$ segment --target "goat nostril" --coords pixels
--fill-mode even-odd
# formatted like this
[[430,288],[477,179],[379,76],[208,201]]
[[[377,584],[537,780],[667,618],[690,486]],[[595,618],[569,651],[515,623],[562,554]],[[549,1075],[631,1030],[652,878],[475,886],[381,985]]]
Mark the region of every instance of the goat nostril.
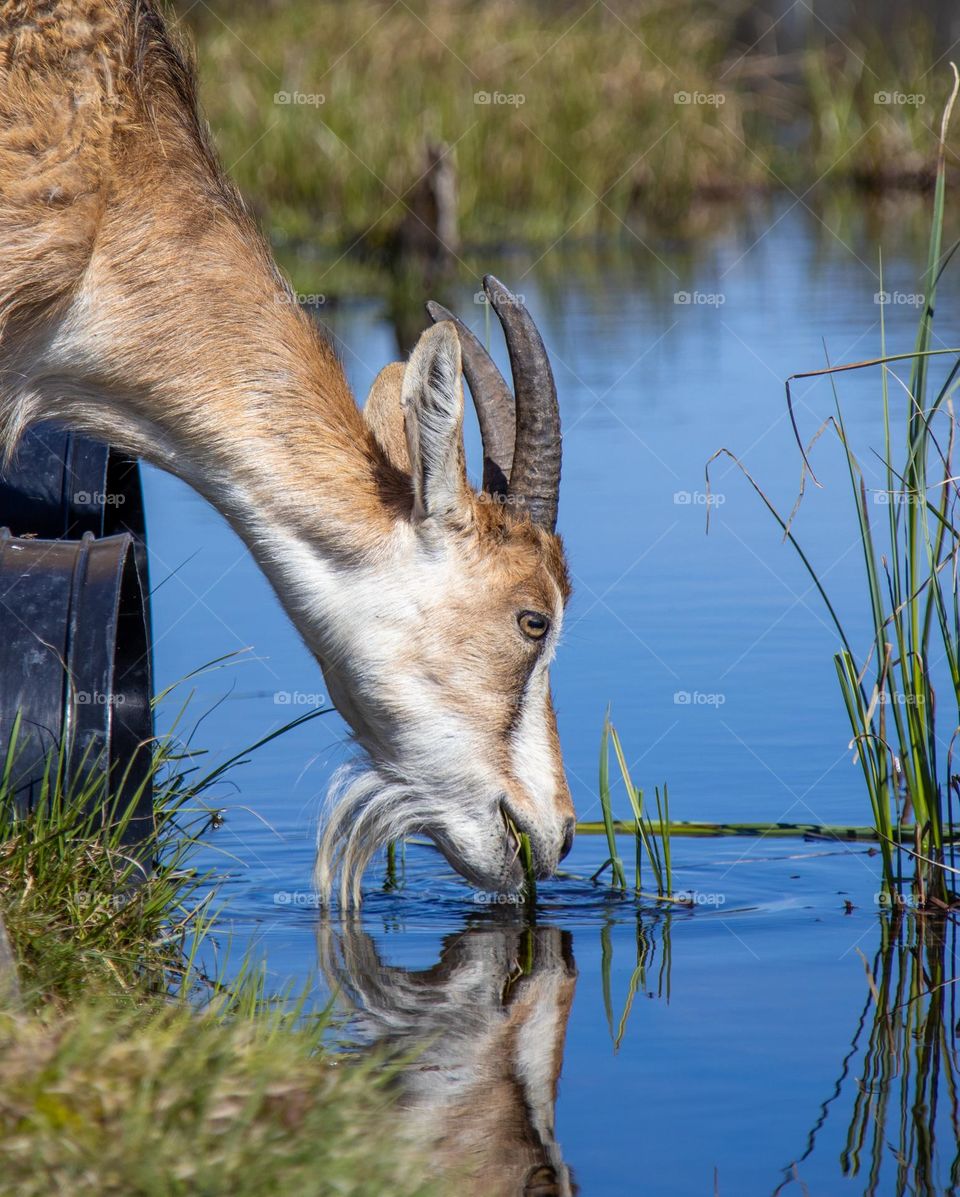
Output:
[[569,817],[565,823],[564,836],[559,855],[559,859],[562,860],[569,854],[573,844],[575,832],[575,820]]

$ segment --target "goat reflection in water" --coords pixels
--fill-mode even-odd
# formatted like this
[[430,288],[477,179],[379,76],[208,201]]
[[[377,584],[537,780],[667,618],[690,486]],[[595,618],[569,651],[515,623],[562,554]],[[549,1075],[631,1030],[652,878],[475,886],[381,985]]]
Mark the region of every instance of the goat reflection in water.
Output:
[[326,980],[346,1007],[365,1049],[405,1057],[396,1079],[400,1090],[397,1108],[402,1132],[428,1151],[440,1174],[456,1180],[459,1192],[486,1197],[572,1197],[577,1191],[555,1136],[554,1113],[568,1018],[577,981],[570,933],[551,927],[482,926],[469,928],[446,938],[438,964],[421,972],[383,964],[373,939],[357,926],[321,924],[318,935],[319,961]]

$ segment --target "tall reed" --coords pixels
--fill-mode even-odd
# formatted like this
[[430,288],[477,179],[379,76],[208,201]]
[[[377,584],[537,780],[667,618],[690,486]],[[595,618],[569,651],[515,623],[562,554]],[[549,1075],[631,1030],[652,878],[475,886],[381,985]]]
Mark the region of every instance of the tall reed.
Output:
[[[727,449],[718,450],[706,467],[708,491],[710,463],[723,454],[735,462],[780,525],[808,573],[836,629],[840,645],[834,659],[855,753],[861,768],[881,846],[885,883],[891,892],[902,887],[904,871],[913,862],[912,880],[920,906],[941,909],[952,900],[948,880],[953,871],[944,858],[945,843],[952,857],[954,832],[952,755],[958,727],[944,750],[938,745],[934,675],[937,653],[944,654],[952,697],[960,719],[960,591],[958,581],[957,501],[960,495],[952,464],[956,429],[951,398],[960,382],[960,349],[933,347],[936,290],[957,246],[943,253],[943,230],[946,190],[946,136],[960,81],[954,66],[954,88],[944,111],[941,125],[927,264],[921,284],[924,301],[912,352],[888,354],[883,304],[880,309],[880,357],[793,375],[787,383],[787,403],[793,420],[791,381],[824,375],[832,379],[834,410],[805,450],[797,435],[803,460],[800,498],[785,520],[740,460]],[[857,655],[824,582],[791,529],[808,477],[817,482],[807,456],[824,430],[833,433],[842,449],[864,561],[865,595],[873,627],[867,652]],[[834,379],[837,372],[880,367],[884,446],[881,457],[885,479],[886,528],[874,526],[863,468],[850,443]],[[903,459],[894,464],[896,434],[890,391],[891,378],[904,392]],[[943,383],[935,388],[930,375],[930,359],[943,355],[955,358]],[[889,367],[907,359],[912,362],[908,383],[903,383]],[[902,844],[904,828],[912,831],[912,845]]]

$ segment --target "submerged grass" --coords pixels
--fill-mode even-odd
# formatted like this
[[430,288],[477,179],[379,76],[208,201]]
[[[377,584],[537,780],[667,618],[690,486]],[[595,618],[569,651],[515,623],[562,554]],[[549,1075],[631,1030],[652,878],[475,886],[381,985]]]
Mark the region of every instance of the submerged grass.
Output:
[[248,1197],[269,1192],[352,1195],[424,1194],[432,1190],[423,1162],[389,1128],[389,1078],[378,1059],[344,1068],[323,1046],[328,1015],[309,1011],[304,995],[268,992],[264,972],[246,957],[229,982],[223,967],[210,977],[199,963],[214,928],[215,877],[197,872],[192,859],[202,839],[219,822],[219,812],[202,797],[230,766],[229,761],[199,776],[194,751],[182,749],[171,733],[152,752],[157,835],[151,852],[131,851],[125,839],[129,810],[104,827],[101,787],[88,783],[66,791],[55,761],[33,810],[19,813],[13,800],[12,768],[5,769],[0,787],[0,928],[7,927],[14,965],[0,957],[0,1192],[35,1197],[53,1192],[99,1195],[228,1193]]
[[[935,346],[934,319],[937,286],[957,246],[944,253],[942,243],[946,190],[947,135],[960,81],[954,66],[954,86],[941,123],[927,265],[920,290],[925,299],[912,352],[888,355],[882,306],[879,358],[805,373],[796,377],[830,376],[835,408],[806,449],[797,437],[803,459],[801,491],[793,512],[784,519],[736,455],[719,449],[737,464],[780,525],[808,573],[836,629],[841,644],[834,661],[852,734],[851,745],[860,764],[882,853],[885,884],[892,891],[899,890],[912,861],[912,883],[921,909],[944,909],[956,900],[948,880],[956,871],[944,858],[953,856],[955,835],[953,800],[958,783],[952,762],[957,726],[943,749],[938,741],[935,675],[939,657],[946,661],[948,686],[960,717],[960,531],[957,526],[958,486],[952,463],[956,428],[951,398],[960,383],[960,349]],[[808,476],[817,481],[808,458],[814,444],[826,430],[834,433],[843,454],[864,562],[866,599],[872,623],[872,642],[865,655],[857,655],[823,581],[791,529]],[[886,529],[874,528],[864,470],[850,443],[834,380],[837,372],[880,366],[884,445],[880,458],[885,482]],[[904,392],[903,460],[894,464],[896,433],[891,415],[890,378]],[[935,389],[930,378],[930,358],[942,355],[955,358],[943,383]],[[903,359],[913,362],[908,382],[902,382],[889,368]],[[903,844],[907,827],[912,829],[912,848]],[[786,398],[793,418],[789,380]]]

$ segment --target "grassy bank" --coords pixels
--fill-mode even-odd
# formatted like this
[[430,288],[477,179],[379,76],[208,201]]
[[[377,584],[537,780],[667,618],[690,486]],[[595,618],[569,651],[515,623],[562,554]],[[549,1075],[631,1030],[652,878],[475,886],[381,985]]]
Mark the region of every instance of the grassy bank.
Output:
[[205,1194],[258,1195],[269,1192],[364,1195],[427,1193],[423,1164],[389,1132],[387,1075],[373,1063],[339,1068],[322,1043],[326,1020],[287,995],[269,996],[258,971],[251,967],[229,984],[205,974],[198,962],[211,929],[211,880],[192,868],[193,851],[218,820],[200,796],[219,772],[197,781],[170,741],[157,750],[157,839],[154,866],[146,877],[116,828],[106,834],[90,811],[90,794],[65,794],[53,784],[29,817],[14,817],[10,783],[0,783],[0,913],[12,948],[13,968],[0,953],[0,1194]]
[[935,169],[930,132],[947,86],[942,71],[927,73],[940,53],[932,24],[913,6],[879,29],[874,18],[831,29],[808,8],[767,31],[744,5],[630,0],[614,5],[461,0],[358,0],[350,5],[289,0],[216,0],[197,6],[181,0],[184,24],[198,46],[202,98],[226,163],[279,242],[301,241],[381,252],[431,218],[430,202],[416,185],[426,167],[428,144],[442,146],[455,167],[460,240],[466,243],[583,237],[651,226],[675,230],[702,200],[786,185],[804,193],[818,179],[873,189],[930,185]]

